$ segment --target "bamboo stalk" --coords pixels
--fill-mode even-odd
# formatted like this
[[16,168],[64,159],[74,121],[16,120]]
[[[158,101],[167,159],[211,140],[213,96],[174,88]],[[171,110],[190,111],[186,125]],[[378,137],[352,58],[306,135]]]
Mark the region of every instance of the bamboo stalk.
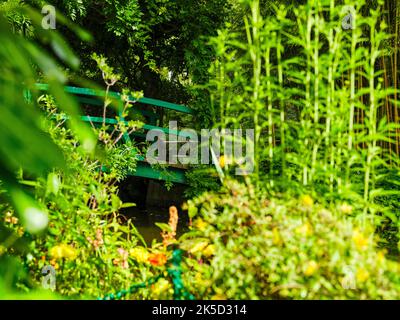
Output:
[[364,188],[364,200],[365,204],[364,215],[364,220],[368,211],[370,197],[371,174],[373,169],[372,166],[372,162],[374,158],[374,155],[377,144],[376,134],[377,116],[377,110],[375,86],[375,66],[377,54],[377,46],[375,34],[375,24],[370,24],[370,41],[369,64],[368,68],[369,92],[369,100],[368,125],[368,134],[367,159],[365,167]]
[[320,109],[319,92],[320,71],[319,62],[319,47],[320,43],[319,39],[320,33],[320,18],[319,16],[320,12],[319,0],[315,0],[314,12],[315,12],[314,45],[313,51],[314,74],[314,119],[315,137],[313,140],[312,163],[311,166],[310,179],[308,180],[312,181],[315,173],[315,169],[317,160],[318,152],[319,147],[318,138],[320,134],[319,125],[319,107]]
[[[307,12],[307,22],[305,50],[306,58],[307,56],[305,87],[305,109],[302,110],[301,115],[301,124],[303,131],[305,135],[304,147],[307,151],[309,140],[307,130],[307,122],[309,121],[307,116],[309,111],[311,108],[311,73],[312,65],[310,56],[312,51],[311,36],[313,24],[312,12],[308,7]],[[303,160],[303,185],[308,185],[308,169],[307,162]]]
[[[399,32],[399,26],[398,20],[400,16],[399,5],[397,1],[395,4],[395,33],[394,56],[394,62],[392,70],[393,75],[395,92],[394,99],[395,102],[393,107],[394,109],[394,122],[398,124],[399,124],[399,118],[397,105],[398,95],[397,91],[398,87],[398,46],[399,40],[398,36]],[[396,128],[396,152],[397,156],[400,156],[400,132],[398,128]]]
[[269,40],[266,45],[265,56],[264,55],[265,65],[266,78],[267,96],[267,105],[268,127],[268,154],[269,162],[270,180],[272,183],[273,171],[273,114],[272,97],[271,84],[272,86],[271,79],[271,63],[270,59],[271,53],[271,46]]
[[[381,64],[381,68],[383,69],[384,73],[384,86],[385,88],[389,88],[389,84],[387,71],[387,67],[385,61],[385,57],[382,57],[380,62]],[[385,108],[387,120],[389,123],[391,120],[391,112],[388,96],[386,96],[385,99]],[[391,165],[392,161],[391,157],[392,151],[392,144],[389,142],[387,142],[387,145],[384,141],[383,144],[383,148],[388,149],[390,157],[389,158],[389,162]],[[385,115],[382,109],[382,117]],[[391,132],[388,133],[391,134]]]
[[278,74],[279,94],[280,119],[280,138],[282,161],[281,159],[282,165],[282,176],[285,177],[286,171],[286,159],[285,146],[286,148],[285,141],[286,143],[285,134],[285,109],[283,97],[283,77],[282,54],[282,42],[281,33],[282,32],[278,31],[277,38],[277,49],[276,47],[277,54]]

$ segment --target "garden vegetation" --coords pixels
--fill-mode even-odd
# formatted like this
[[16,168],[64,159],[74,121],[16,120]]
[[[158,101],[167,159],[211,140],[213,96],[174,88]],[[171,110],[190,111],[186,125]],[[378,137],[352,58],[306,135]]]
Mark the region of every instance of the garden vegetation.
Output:
[[[41,1],[0,0],[0,298],[94,299],[104,297],[138,299],[400,299],[399,226],[399,185],[400,125],[398,113],[398,46],[400,7],[394,1],[306,0],[211,0],[205,1],[177,0],[54,1],[57,11],[57,30],[42,29]],[[129,97],[140,99],[143,95],[192,106],[195,117],[178,117],[185,128],[255,129],[254,172],[246,176],[234,175],[240,159],[222,156],[216,166],[191,166],[187,172],[186,204],[181,208],[170,207],[168,224],[158,223],[163,240],[147,244],[133,222],[120,213],[122,209],[136,204],[120,201],[119,187],[130,172],[134,172],[139,158],[147,149],[141,144],[121,144],[123,138],[144,126],[141,118],[121,122],[136,107]],[[83,123],[78,116],[84,112],[75,99],[62,89],[67,84],[103,89],[105,93],[100,113],[104,122],[97,125]],[[104,121],[118,106],[109,94],[111,89],[122,93],[123,109],[113,125]],[[56,290],[44,290],[42,268],[50,265],[56,272]],[[178,238],[176,230],[182,215],[189,215],[189,229]],[[37,89],[36,83],[50,84],[45,95]],[[344,21],[350,17],[350,28],[344,28]]]

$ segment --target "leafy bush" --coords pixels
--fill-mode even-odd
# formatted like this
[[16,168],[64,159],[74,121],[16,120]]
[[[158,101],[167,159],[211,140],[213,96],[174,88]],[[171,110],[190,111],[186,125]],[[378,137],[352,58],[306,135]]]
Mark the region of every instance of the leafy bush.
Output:
[[185,191],[185,197],[189,199],[194,197],[207,191],[218,191],[221,186],[215,169],[211,168],[208,166],[197,166],[187,171],[186,176],[188,187]]
[[[42,267],[53,266],[56,272],[56,293],[63,296],[96,298],[110,292],[127,288],[134,282],[144,281],[166,262],[167,253],[157,248],[148,250],[142,246],[146,259],[138,259],[132,249],[140,247],[139,243],[144,241],[130,220],[126,221],[118,213],[120,209],[134,204],[123,204],[119,198],[116,183],[135,170],[138,149],[131,143],[123,144],[118,143],[123,137],[140,127],[141,123],[137,121],[122,122],[117,116],[117,123],[111,127],[104,124],[99,127],[93,127],[93,134],[98,137],[102,147],[93,155],[88,154],[74,132],[64,125],[70,118],[58,108],[53,96],[44,95],[38,99],[37,109],[41,106],[46,117],[40,124],[61,152],[57,155],[65,161],[65,170],[54,169],[45,177],[34,178],[20,170],[19,182],[35,196],[35,201],[39,207],[46,208],[47,216],[40,218],[36,217],[34,226],[40,223],[41,230],[47,229],[35,236],[16,215],[13,208],[5,202],[1,209],[1,217],[12,236],[4,239],[0,254],[21,262],[30,272],[29,276],[19,271],[18,263],[14,263],[10,285],[27,291],[42,286]],[[116,81],[117,76],[102,57],[97,57],[107,86],[107,92]],[[124,91],[122,97],[126,102],[121,113],[124,117],[131,107],[127,98],[128,92]],[[112,104],[106,93],[103,112],[105,118],[107,106]],[[145,289],[139,293],[139,297],[149,297],[151,290]],[[4,265],[12,265],[8,261]],[[165,258],[160,263],[160,257]]]
[[[60,148],[68,166],[65,172],[54,170],[46,179],[40,178],[36,180],[21,180],[21,183],[33,187],[37,202],[48,209],[49,225],[45,233],[37,236],[28,235],[10,206],[2,209],[2,216],[7,227],[14,230],[20,239],[29,237],[29,246],[21,253],[14,252],[12,247],[5,252],[18,257],[30,272],[28,282],[22,277],[17,275],[14,280],[15,285],[28,291],[42,285],[42,269],[46,266],[53,266],[56,272],[56,292],[59,296],[78,298],[94,298],[128,288],[134,283],[143,282],[149,278],[164,272],[163,268],[170,254],[159,243],[153,248],[147,249],[143,239],[129,219],[128,221],[118,214],[119,210],[134,204],[127,203],[123,204],[118,196],[118,189],[115,183],[121,173],[120,166],[116,165],[105,172],[101,172],[99,161],[89,157],[81,148],[77,148],[78,142],[70,130],[62,126],[65,116],[58,113],[47,97],[40,100],[47,106],[50,116],[46,125],[53,140]],[[170,296],[170,284],[161,279],[152,286],[154,287],[143,288],[140,292],[129,294],[127,298],[156,298],[166,294]],[[131,153],[136,149],[132,146],[127,146],[121,152],[121,147],[115,146],[112,153],[108,152],[104,155],[106,159],[103,163],[118,163],[127,151]],[[132,163],[130,167],[134,167],[136,160],[131,159]],[[13,272],[17,273],[19,269],[15,268]]]
[[[381,214],[384,210],[376,206],[376,197],[399,194],[396,184],[381,185],[381,181],[389,181],[389,171],[398,176],[398,157],[393,157],[393,147],[398,135],[398,123],[386,117],[388,105],[395,97],[395,90],[384,86],[384,73],[376,68],[388,52],[384,46],[390,38],[386,22],[381,19],[383,0],[376,1],[372,4],[364,0],[356,2],[346,1],[334,5],[329,1],[311,0],[300,6],[272,6],[274,14],[264,15],[260,0],[243,0],[243,4],[248,13],[244,18],[244,26],[234,32],[228,28],[220,31],[218,36],[211,40],[218,56],[211,69],[213,76],[208,86],[212,98],[215,121],[214,125],[219,128],[254,128],[255,147],[254,154],[254,182],[270,190],[305,189],[314,192],[328,201],[336,199],[363,201],[365,215]],[[347,13],[346,6],[354,7],[354,26],[350,29],[343,28],[342,23]]]
[[385,250],[379,250],[374,232],[374,226],[355,217],[355,208],[345,203],[337,203],[327,208],[313,200],[308,194],[296,199],[290,199],[280,196],[273,197],[259,194],[251,184],[241,184],[233,180],[227,182],[219,193],[206,193],[188,203],[188,210],[195,219],[192,230],[181,239],[183,247],[188,249],[192,257],[186,261],[188,268],[185,280],[191,283],[191,278],[196,279],[193,283],[193,292],[198,292],[198,298],[210,297],[234,299],[399,299],[400,293],[399,263],[388,260],[385,256]]
[[[176,298],[168,267],[172,246],[178,245],[186,251],[182,286],[201,299],[396,299],[400,297],[400,282],[398,256],[398,207],[399,161],[394,155],[394,145],[398,154],[399,125],[392,122],[398,94],[387,85],[387,76],[376,67],[384,63],[390,35],[379,13],[384,1],[359,1],[355,9],[355,29],[342,29],[343,8],[332,1],[309,0],[305,6],[275,6],[265,1],[245,0],[234,3],[216,0],[179,10],[181,2],[167,1],[159,8],[152,2],[133,1],[125,9],[118,0],[99,5],[99,15],[88,17],[88,6],[82,2],[62,1],[71,18],[77,21],[112,15],[117,21],[105,20],[104,29],[96,30],[97,50],[109,52],[112,60],[124,70],[122,76],[108,65],[106,58],[83,50],[81,58],[95,60],[106,85],[102,124],[87,127],[78,119],[78,104],[61,88],[67,79],[54,60],[40,49],[51,46],[61,62],[76,70],[79,62],[55,31],[47,32],[40,27],[41,16],[27,5],[9,1],[0,6],[15,32],[33,38],[29,40],[11,33],[4,17],[0,17],[1,58],[0,135],[4,142],[0,147],[0,297],[57,297],[93,298],[112,293],[118,298],[161,299]],[[240,181],[231,179],[234,164],[224,167],[226,179],[221,188],[213,169],[200,167],[186,174],[190,185],[186,193],[191,224],[190,231],[176,241],[177,209],[171,210],[169,224],[161,223],[163,242],[147,246],[133,224],[118,214],[121,209],[134,204],[121,203],[116,185],[135,169],[138,149],[127,137],[142,125],[139,121],[125,121],[132,106],[142,93],[124,90],[115,126],[104,121],[114,103],[109,91],[119,81],[158,92],[159,81],[169,83],[160,94],[175,95],[183,86],[209,80],[205,70],[212,61],[211,81],[197,90],[198,118],[221,128],[255,128],[255,174]],[[228,7],[246,15],[244,20],[219,32],[211,42],[214,48],[203,46],[200,34],[213,34],[225,17],[217,11],[226,12]],[[57,288],[54,295],[35,291],[42,283],[42,269],[45,265],[55,267]],[[38,93],[34,84],[42,75],[50,85],[49,96],[39,97],[42,113],[35,102]],[[208,14],[187,20],[198,9]],[[176,18],[184,22],[165,29]],[[389,255],[381,246],[390,241]],[[88,36],[74,28],[83,41]],[[81,70],[95,77],[86,65]],[[209,99],[204,90],[210,90],[210,103],[201,104]],[[135,283],[140,291],[128,290]],[[181,47],[194,39],[184,51]],[[33,39],[44,41],[40,47]],[[380,240],[375,231],[386,237]],[[16,294],[14,288],[27,294]]]

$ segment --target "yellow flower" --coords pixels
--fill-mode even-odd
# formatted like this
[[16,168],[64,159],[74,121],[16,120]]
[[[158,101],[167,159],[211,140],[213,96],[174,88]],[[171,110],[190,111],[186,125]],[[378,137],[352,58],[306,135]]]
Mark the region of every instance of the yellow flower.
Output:
[[311,276],[316,272],[318,268],[318,263],[313,260],[309,262],[305,265],[304,272],[304,274],[307,276]]
[[195,253],[200,251],[204,251],[202,250],[205,249],[208,244],[208,242],[204,241],[200,242],[199,242],[192,247],[189,251],[191,253]]
[[287,298],[289,296],[290,292],[288,289],[283,289],[279,291],[279,295],[284,298]]
[[273,243],[274,245],[278,245],[278,246],[282,245],[283,242],[278,229],[276,226],[274,229],[273,227],[272,234],[273,234],[272,237]]
[[212,299],[210,300],[226,300],[226,296],[222,294],[216,294],[210,298]]
[[302,235],[306,237],[311,236],[313,234],[313,230],[311,225],[307,222],[306,223],[296,228],[295,231],[298,234]]
[[311,196],[307,195],[303,195],[302,197],[301,195],[300,202],[301,204],[306,207],[312,207],[314,203],[314,201]]
[[369,277],[369,272],[362,268],[357,270],[356,277],[357,281],[361,282],[365,282]]
[[209,257],[215,254],[215,246],[212,244],[208,245],[203,251],[203,254],[207,257]]
[[353,233],[352,239],[357,249],[361,250],[365,249],[368,245],[368,238],[367,238],[357,229],[355,229]]
[[195,225],[193,226],[201,231],[204,231],[208,224],[203,220],[199,218],[200,219],[196,219],[193,225]]
[[9,211],[6,215],[5,220],[4,218],[5,222],[13,224],[17,224],[18,222],[18,218],[13,216],[12,215]]
[[137,246],[139,247],[137,247],[130,249],[129,253],[132,258],[141,263],[147,262],[149,255],[148,251],[143,247]]
[[59,259],[64,258],[69,259],[71,260],[75,258],[77,254],[76,249],[68,245],[64,244],[59,244],[61,245],[54,246],[54,247],[50,249],[50,256],[54,258],[55,259]]
[[383,262],[385,258],[386,250],[381,250],[377,253],[377,257],[378,263],[382,263]]
[[226,164],[226,159],[224,155],[221,155],[219,159],[219,164],[221,168],[224,168]]
[[77,253],[75,249],[72,247],[68,246],[64,246],[64,257],[68,259],[69,259],[73,260],[72,259],[76,258]]
[[169,286],[169,281],[163,278],[162,278],[154,285],[153,292],[157,295],[159,295],[164,292],[168,290]]
[[56,246],[50,249],[50,256],[56,259],[59,259],[63,258],[63,251],[61,246]]
[[343,204],[339,207],[340,212],[344,213],[345,214],[351,214],[353,209],[353,207],[348,204],[345,203]]
[[22,236],[24,233],[24,229],[25,228],[21,227],[17,229],[17,232],[19,236]]
[[55,268],[53,269],[57,269],[55,270],[59,269],[59,264],[55,261],[57,260],[53,259],[50,261],[50,264]]

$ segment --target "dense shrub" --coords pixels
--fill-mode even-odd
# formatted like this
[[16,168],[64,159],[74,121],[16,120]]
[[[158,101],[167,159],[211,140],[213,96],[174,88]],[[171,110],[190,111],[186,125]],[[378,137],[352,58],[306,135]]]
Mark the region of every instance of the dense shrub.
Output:
[[201,165],[193,168],[186,173],[186,180],[189,187],[185,189],[185,197],[189,199],[203,193],[207,191],[218,191],[220,187],[220,184],[217,173],[214,169],[207,166]]
[[193,291],[198,293],[198,298],[213,297],[233,299],[279,299],[283,298],[306,299],[354,299],[394,299],[400,296],[399,264],[385,258],[385,251],[377,248],[377,240],[370,223],[354,217],[353,207],[345,203],[332,204],[329,208],[322,206],[309,195],[305,195],[297,199],[289,199],[258,194],[253,186],[228,180],[220,193],[206,193],[188,203],[189,211],[195,218],[192,231],[183,237],[182,246],[187,248],[193,257],[187,261],[188,268],[187,282],[194,276]]
[[[359,1],[353,13],[356,17],[353,28],[344,28],[342,24],[348,1],[302,1],[302,5],[267,5],[268,1],[244,0],[234,4],[242,21],[217,32],[213,26],[221,25],[223,18],[212,25],[206,18],[203,28],[183,37],[194,41],[186,51],[170,36],[183,30],[172,28],[164,47],[180,51],[184,58],[170,60],[170,49],[157,58],[147,36],[160,34],[150,28],[174,20],[168,9],[178,8],[172,0],[159,11],[146,13],[138,2],[119,11],[112,0],[98,13],[102,16],[109,11],[120,18],[117,24],[106,21],[106,30],[96,30],[106,41],[94,47],[111,55],[113,63],[124,68],[120,76],[108,65],[106,57],[83,50],[81,58],[95,60],[101,72],[90,71],[86,62],[81,70],[92,78],[103,79],[106,86],[101,122],[86,126],[78,119],[78,102],[65,94],[62,87],[67,81],[66,72],[56,69],[58,61],[78,69],[78,60],[55,32],[46,33],[34,20],[25,20],[24,15],[36,16],[30,8],[6,16],[13,24],[13,31],[31,37],[33,41],[15,36],[0,16],[1,61],[0,134],[4,142],[0,151],[0,297],[15,297],[17,291],[27,293],[26,297],[55,297],[37,290],[42,286],[42,267],[51,266],[56,270],[56,297],[95,298],[110,293],[108,297],[134,299],[170,299],[195,297],[203,299],[399,299],[400,293],[398,250],[399,151],[398,100],[397,89],[390,88],[390,76],[397,88],[397,49],[392,64],[392,75],[386,75],[386,61],[392,37],[380,13],[385,1]],[[219,176],[212,167],[199,166],[188,172],[187,208],[190,218],[190,230],[176,241],[178,210],[171,206],[169,224],[159,223],[164,241],[148,247],[132,223],[119,215],[120,209],[133,204],[122,204],[116,184],[135,170],[138,148],[127,139],[142,123],[128,115],[143,93],[123,89],[115,124],[107,124],[105,118],[116,104],[108,93],[119,82],[183,101],[188,93],[176,95],[184,86],[207,80],[206,69],[211,62],[210,81],[197,91],[197,128],[206,127],[255,129],[254,173],[242,180],[232,175],[239,159],[229,159],[226,148],[221,149]],[[71,6],[68,0],[64,6],[73,20],[86,15],[86,5]],[[43,96],[35,103],[38,93],[35,83],[43,76],[49,85],[49,96]],[[226,8],[224,1],[216,1],[199,6],[213,15]],[[200,34],[217,34],[206,48],[200,40]],[[57,62],[41,52],[49,43],[53,47]],[[178,246],[186,252],[182,264],[181,257],[171,250]],[[7,1],[0,9],[18,8],[17,2]],[[174,10],[183,20],[194,12]],[[139,26],[134,34],[128,26],[133,18]],[[140,17],[160,17],[146,25]],[[160,124],[173,115],[160,113]],[[164,93],[157,91],[160,83],[165,83]],[[43,46],[34,44],[43,35]],[[128,290],[135,283],[140,290]],[[155,166],[165,173],[166,166]],[[88,37],[77,30],[82,40]],[[171,257],[176,259],[171,269]],[[108,38],[112,33],[118,40]]]

